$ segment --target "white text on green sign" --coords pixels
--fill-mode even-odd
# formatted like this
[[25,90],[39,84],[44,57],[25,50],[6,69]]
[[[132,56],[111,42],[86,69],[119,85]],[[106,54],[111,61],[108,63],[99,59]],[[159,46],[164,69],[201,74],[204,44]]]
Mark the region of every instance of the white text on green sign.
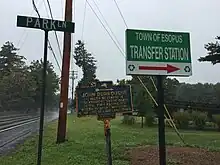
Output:
[[65,21],[56,20],[40,18],[31,17],[21,16],[17,16],[17,26],[20,27],[34,28],[39,29],[50,31],[60,31],[74,33],[75,25],[74,23]]
[[170,62],[174,62],[191,63],[190,41],[190,38],[189,33],[170,32],[158,31],[139,30],[135,30],[127,29],[126,32],[126,49],[127,61],[141,61]]

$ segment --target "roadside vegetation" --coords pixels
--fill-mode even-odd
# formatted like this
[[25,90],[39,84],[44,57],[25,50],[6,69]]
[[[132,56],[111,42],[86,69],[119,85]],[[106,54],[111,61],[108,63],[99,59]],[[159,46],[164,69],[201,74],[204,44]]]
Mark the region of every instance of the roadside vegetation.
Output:
[[[56,144],[56,134],[57,122],[53,122],[46,127],[43,142],[43,150],[42,165],[67,165],[71,164],[78,165],[101,165],[106,164],[105,139],[103,129],[103,122],[97,121],[95,117],[78,118],[74,116],[68,116],[68,129],[67,133],[68,141],[62,144]],[[127,152],[131,149],[139,146],[154,145],[158,144],[157,127],[148,127],[140,128],[140,118],[135,119],[135,123],[131,125],[122,124],[122,117],[119,117],[111,121],[112,143],[113,164],[122,165],[128,165],[131,159]],[[11,164],[22,165],[31,165],[36,163],[37,153],[37,145],[38,137],[34,136],[25,141],[24,145],[19,145],[17,151],[1,157],[0,158],[1,165],[7,165]],[[197,147],[206,148],[210,150],[220,151],[220,145],[219,134],[218,132],[190,131],[181,131],[182,134],[187,145],[191,147]],[[168,146],[184,146],[172,128],[166,128],[166,142]]]

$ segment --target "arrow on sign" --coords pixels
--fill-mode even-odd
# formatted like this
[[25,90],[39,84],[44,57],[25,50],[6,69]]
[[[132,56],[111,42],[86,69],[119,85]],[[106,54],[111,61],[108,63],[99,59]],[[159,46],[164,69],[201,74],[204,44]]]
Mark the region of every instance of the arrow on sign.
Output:
[[139,66],[139,70],[163,70],[168,72],[166,73],[170,73],[181,69],[174,66],[167,64],[167,66],[161,66],[163,67],[159,66]]

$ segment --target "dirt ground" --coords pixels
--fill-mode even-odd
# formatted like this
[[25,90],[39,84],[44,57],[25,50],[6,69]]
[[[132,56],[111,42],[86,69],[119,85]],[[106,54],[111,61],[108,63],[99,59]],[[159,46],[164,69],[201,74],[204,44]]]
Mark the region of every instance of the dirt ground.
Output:
[[[213,152],[203,149],[184,147],[167,147],[167,165],[220,165],[220,152]],[[131,165],[157,165],[159,164],[158,147],[154,146],[150,146],[146,147],[141,147],[135,148],[127,152],[128,155],[131,159]]]

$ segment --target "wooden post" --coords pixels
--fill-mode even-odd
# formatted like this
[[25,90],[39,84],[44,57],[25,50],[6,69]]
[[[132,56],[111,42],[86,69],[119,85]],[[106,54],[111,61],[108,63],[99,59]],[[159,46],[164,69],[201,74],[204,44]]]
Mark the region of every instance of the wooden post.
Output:
[[[58,126],[57,139],[57,143],[61,143],[65,141],[66,135],[66,129],[67,111],[68,99],[69,75],[70,61],[71,43],[71,33],[67,32],[65,32],[64,35],[63,54],[62,68],[61,81],[61,86],[60,101],[60,105]],[[65,11],[65,21],[72,21],[72,0],[66,0]]]

